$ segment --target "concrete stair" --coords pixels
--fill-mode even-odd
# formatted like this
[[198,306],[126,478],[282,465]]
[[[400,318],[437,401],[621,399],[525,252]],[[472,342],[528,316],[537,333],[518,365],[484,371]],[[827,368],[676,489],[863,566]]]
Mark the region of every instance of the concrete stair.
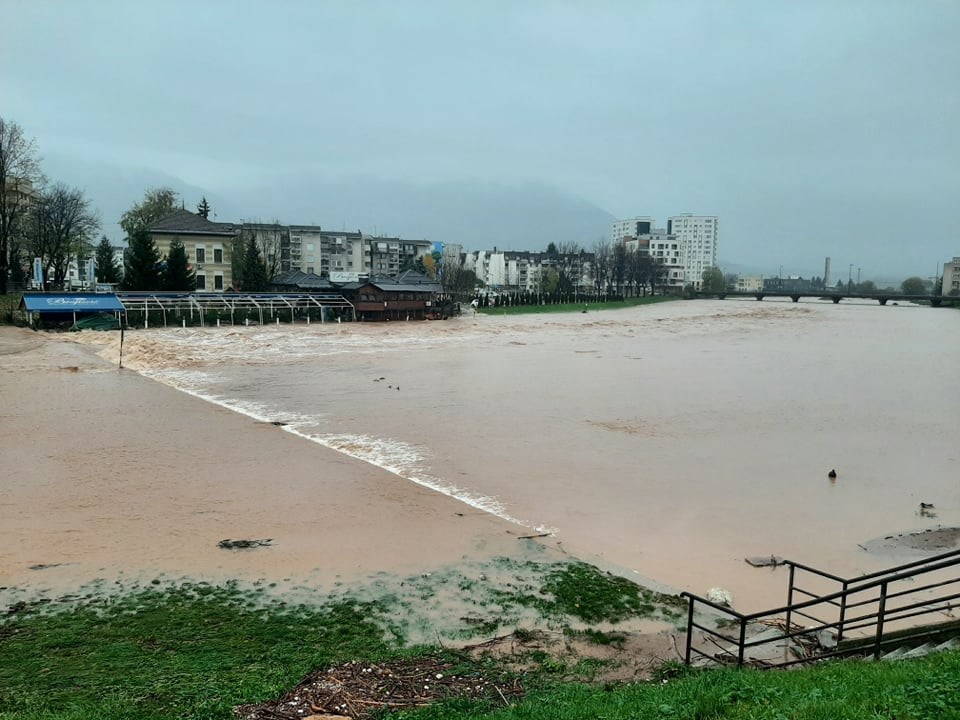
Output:
[[894,661],[925,656],[930,654],[947,650],[960,649],[960,637],[955,637],[941,642],[929,642],[914,647],[902,646],[888,652],[881,656],[881,661]]

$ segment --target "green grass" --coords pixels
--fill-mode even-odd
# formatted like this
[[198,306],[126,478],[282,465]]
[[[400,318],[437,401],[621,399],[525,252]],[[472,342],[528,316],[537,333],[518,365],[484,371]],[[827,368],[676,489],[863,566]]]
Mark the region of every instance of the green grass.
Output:
[[56,611],[20,613],[0,626],[0,718],[228,718],[234,704],[273,697],[297,683],[310,670],[329,663],[359,657],[372,659],[401,652],[399,643],[385,641],[378,607],[346,601],[315,608],[289,608],[276,603],[264,607],[251,596],[226,587],[184,586],[168,590],[148,590]]
[[547,313],[567,313],[587,311],[592,312],[600,310],[611,310],[670,301],[680,299],[676,296],[666,296],[659,295],[642,297],[628,298],[622,301],[598,302],[585,302],[535,305],[526,305],[506,307],[496,307],[480,308],[476,311],[481,314],[492,315],[513,315]]
[[[117,596],[88,595],[86,599],[26,606],[0,621],[0,717],[4,720],[46,720],[189,718],[230,719],[232,706],[276,698],[312,671],[346,660],[372,661],[437,652],[437,647],[406,647],[394,624],[397,608],[389,598],[366,602],[319,595],[316,606],[291,606],[255,591],[198,584],[167,587],[153,585]],[[567,664],[544,653],[523,680],[528,696],[510,707],[488,701],[451,700],[416,712],[397,712],[389,717],[422,720],[488,718],[492,720],[634,719],[647,718],[762,720],[960,720],[960,651],[897,663],[838,662],[790,672],[688,671],[671,662],[653,682],[617,685],[587,684],[602,664],[587,657]],[[503,587],[504,596],[531,603],[548,616],[606,623],[648,612],[648,606],[667,601],[665,613],[675,610],[671,601],[583,563],[542,564],[542,587]],[[568,637],[583,636],[600,645],[620,645],[621,633],[590,628],[564,631]]]
[[950,652],[915,660],[892,663],[836,662],[805,670],[787,671],[725,670],[685,672],[670,681],[604,686],[556,682],[545,676],[522,701],[506,709],[454,701],[415,712],[402,712],[391,717],[421,720],[580,720],[588,717],[609,720],[671,719],[670,720],[953,720],[960,718],[960,652]]

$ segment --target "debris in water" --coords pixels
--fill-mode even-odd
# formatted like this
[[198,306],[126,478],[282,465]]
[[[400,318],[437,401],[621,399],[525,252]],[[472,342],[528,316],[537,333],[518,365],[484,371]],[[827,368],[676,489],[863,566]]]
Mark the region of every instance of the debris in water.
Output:
[[745,562],[755,567],[776,567],[785,563],[784,559],[782,557],[773,555],[767,556],[756,556],[745,558]]
[[250,549],[258,547],[264,547],[272,545],[272,539],[245,539],[237,540],[225,539],[218,542],[218,547],[226,549]]
[[715,603],[719,605],[732,606],[733,598],[732,594],[723,588],[715,587],[709,589],[706,595],[706,599],[711,602]]

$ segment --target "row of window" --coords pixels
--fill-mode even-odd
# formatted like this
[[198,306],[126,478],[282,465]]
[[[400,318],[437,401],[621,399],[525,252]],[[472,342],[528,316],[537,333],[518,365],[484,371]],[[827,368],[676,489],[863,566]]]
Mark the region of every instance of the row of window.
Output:
[[[203,247],[198,247],[195,249],[196,257],[196,261],[198,264],[206,262],[206,249]],[[222,248],[214,248],[213,253],[213,263],[223,263],[223,252]]]
[[[218,274],[213,277],[213,290],[224,290],[224,279],[222,274]],[[203,274],[196,274],[196,288],[199,290],[207,290],[206,276]]]

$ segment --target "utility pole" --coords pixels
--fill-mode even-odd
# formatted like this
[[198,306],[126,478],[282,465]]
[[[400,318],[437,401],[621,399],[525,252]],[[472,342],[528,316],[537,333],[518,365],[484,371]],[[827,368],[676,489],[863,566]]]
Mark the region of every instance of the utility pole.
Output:
[[853,267],[852,263],[849,264],[848,273],[848,293],[852,291],[852,267]]

